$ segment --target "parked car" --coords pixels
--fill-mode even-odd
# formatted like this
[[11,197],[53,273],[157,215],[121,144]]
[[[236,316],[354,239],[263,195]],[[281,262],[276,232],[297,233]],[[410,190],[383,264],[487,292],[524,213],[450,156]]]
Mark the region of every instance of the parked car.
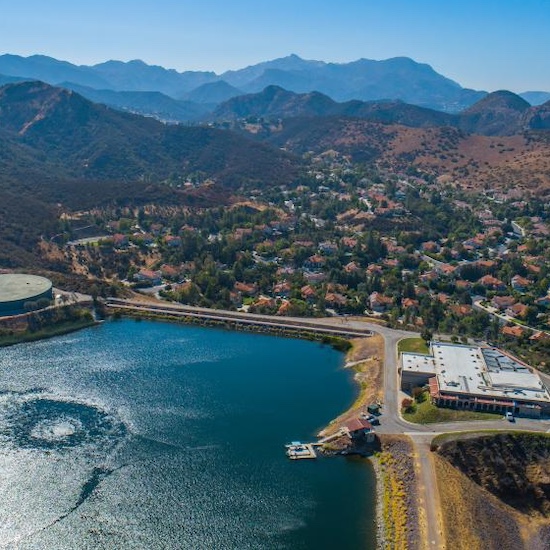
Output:
[[515,418],[512,412],[506,412],[505,415],[505,419],[509,421],[510,422],[515,422]]

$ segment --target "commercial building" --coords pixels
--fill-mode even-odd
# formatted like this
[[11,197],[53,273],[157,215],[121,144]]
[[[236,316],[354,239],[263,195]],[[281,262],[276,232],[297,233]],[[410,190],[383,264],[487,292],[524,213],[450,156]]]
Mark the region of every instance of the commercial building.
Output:
[[515,415],[536,418],[550,413],[550,393],[537,373],[529,366],[499,349],[488,347],[478,347],[432,342],[429,355],[402,353],[400,358],[401,384],[403,390],[408,391],[415,387],[428,385],[432,402],[439,406],[467,410],[503,413],[510,412]]
[[36,302],[42,299],[52,300],[52,283],[49,279],[38,276],[23,274],[0,274],[0,316],[5,316],[25,313],[29,302]]

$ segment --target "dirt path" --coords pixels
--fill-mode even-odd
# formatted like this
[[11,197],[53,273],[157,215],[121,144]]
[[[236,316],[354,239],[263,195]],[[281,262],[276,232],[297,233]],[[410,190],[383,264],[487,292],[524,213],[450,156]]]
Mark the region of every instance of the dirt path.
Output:
[[439,500],[439,494],[437,486],[437,479],[432,454],[430,448],[431,435],[424,436],[416,435],[412,438],[415,455],[415,465],[418,477],[418,509],[422,511],[420,519],[421,528],[423,535],[423,548],[441,550],[445,549],[443,530],[443,525]]

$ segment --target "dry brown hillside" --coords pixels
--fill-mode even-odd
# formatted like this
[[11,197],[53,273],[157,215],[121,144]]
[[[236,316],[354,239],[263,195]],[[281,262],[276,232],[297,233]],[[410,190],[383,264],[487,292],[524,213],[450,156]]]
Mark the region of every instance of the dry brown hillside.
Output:
[[467,134],[458,129],[447,127],[417,128],[391,124],[382,124],[356,119],[328,118],[312,119],[290,119],[271,131],[268,140],[291,151],[302,153],[310,150],[319,153],[332,149],[351,156],[355,161],[378,164],[382,168],[398,171],[410,171],[412,167],[467,188],[478,189],[490,188],[527,190],[546,193],[550,191],[550,131],[533,131],[521,135],[496,137]]
[[550,547],[550,438],[545,434],[533,434],[516,432],[484,435],[476,434],[453,437],[438,446],[435,460],[447,546],[454,549],[542,550]]

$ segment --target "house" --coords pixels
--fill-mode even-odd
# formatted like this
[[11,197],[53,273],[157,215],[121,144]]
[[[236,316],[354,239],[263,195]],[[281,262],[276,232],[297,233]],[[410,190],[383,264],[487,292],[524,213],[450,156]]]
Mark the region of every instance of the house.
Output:
[[524,304],[518,303],[516,303],[506,309],[506,315],[516,318],[524,318],[527,312],[528,308],[528,306]]
[[177,281],[181,276],[181,269],[182,268],[167,264],[163,264],[160,269],[162,277],[171,281]]
[[330,307],[337,307],[335,308],[341,307],[345,305],[347,301],[346,297],[341,294],[334,292],[327,292],[325,296],[325,303]]
[[321,242],[318,247],[320,251],[326,254],[332,254],[338,251],[338,246],[336,243],[329,241],[324,241],[326,242]]
[[411,298],[404,298],[402,301],[402,307],[408,309],[408,308],[417,307],[419,306],[419,301]]
[[344,271],[347,273],[354,273],[360,271],[360,266],[354,261],[350,262],[344,266]]
[[516,303],[515,297],[510,296],[496,296],[492,299],[491,304],[497,309],[503,311],[512,306]]
[[172,235],[166,235],[163,240],[165,244],[169,247],[177,247],[181,246],[182,242],[182,241],[181,237]]
[[342,430],[347,432],[350,438],[354,440],[364,438],[368,442],[374,441],[374,429],[371,423],[366,420],[362,418],[354,418],[346,423]]
[[326,261],[324,257],[318,254],[316,254],[309,257],[304,263],[304,268],[308,270],[313,270],[313,271],[322,269],[325,265]]
[[501,332],[504,336],[515,338],[519,338],[524,335],[525,330],[521,327],[517,325],[512,325],[514,326],[506,326],[502,327]]
[[377,292],[373,292],[369,297],[369,302],[371,310],[380,313],[387,311],[393,303],[393,299],[389,297],[384,296]]
[[519,275],[516,275],[512,277],[511,281],[511,285],[513,289],[519,292],[523,292],[527,289],[530,284],[530,281],[526,278],[523,277]]
[[306,281],[311,284],[314,284],[323,282],[326,278],[326,274],[321,272],[316,272],[304,271],[303,276]]
[[506,285],[500,280],[489,274],[487,274],[479,279],[478,282],[485,287],[489,289],[498,290],[502,290],[506,288]]
[[134,275],[134,279],[139,282],[151,284],[153,286],[160,285],[162,281],[161,276],[161,271],[155,271],[147,269],[143,269]]
[[117,233],[113,235],[113,246],[116,248],[122,248],[128,246],[129,243],[128,236],[123,234]]
[[258,289],[256,285],[237,281],[234,285],[234,291],[239,292],[244,296],[256,296],[258,293]]
[[550,306],[550,294],[536,299],[535,302],[535,303],[537,306],[546,307]]
[[287,281],[283,281],[274,285],[273,290],[274,295],[278,297],[284,298],[288,298],[290,296],[291,288],[292,290],[292,285]]
[[309,285],[305,285],[300,289],[302,298],[306,301],[310,303],[315,301],[316,297],[316,293],[315,289],[311,286]]

